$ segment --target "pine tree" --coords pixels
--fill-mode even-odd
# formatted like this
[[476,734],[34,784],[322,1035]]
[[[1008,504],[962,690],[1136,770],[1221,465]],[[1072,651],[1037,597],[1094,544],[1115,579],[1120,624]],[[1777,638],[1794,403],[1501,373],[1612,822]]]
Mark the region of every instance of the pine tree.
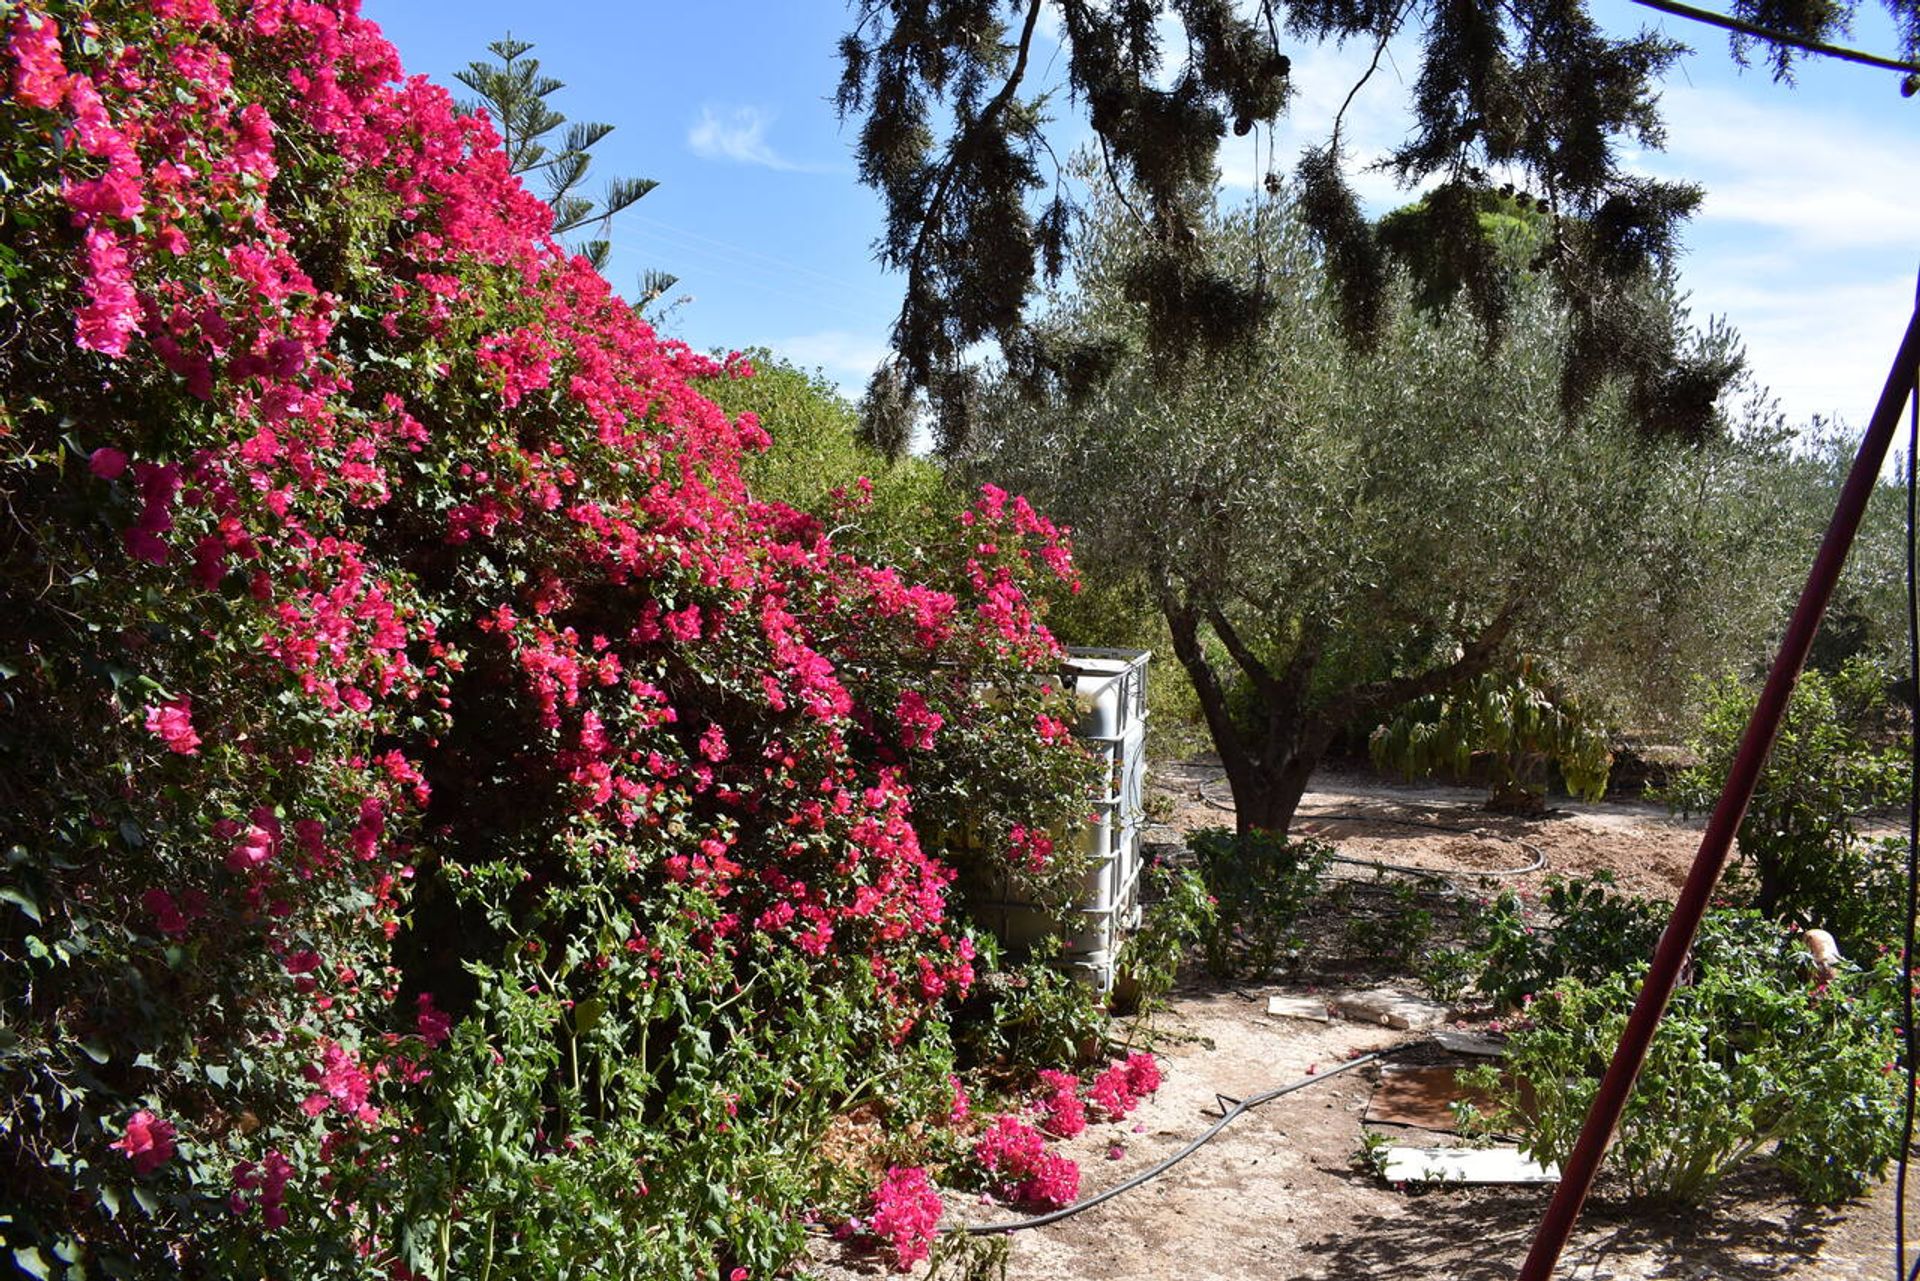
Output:
[[[570,122],[546,100],[566,86],[562,81],[542,74],[539,59],[528,56],[535,46],[510,35],[487,45],[496,62],[474,61],[454,76],[478,97],[461,105],[467,112],[486,112],[501,135],[511,172],[522,177],[538,174],[544,182],[546,199],[555,212],[555,235],[590,229],[576,248],[603,272],[611,252],[610,230],[612,219],[658,186],[655,180],[621,177],[609,179],[597,200],[581,193],[591,164],[590,150],[614,131],[612,125],[596,122]],[[645,307],[672,287],[677,277],[650,268],[641,274],[639,306]],[[556,144],[552,138],[564,126]]]

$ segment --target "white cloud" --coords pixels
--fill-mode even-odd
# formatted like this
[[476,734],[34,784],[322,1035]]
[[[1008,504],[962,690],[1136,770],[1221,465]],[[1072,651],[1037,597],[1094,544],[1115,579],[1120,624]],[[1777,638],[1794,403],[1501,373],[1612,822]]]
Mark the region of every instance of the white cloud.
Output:
[[1910,247],[1915,243],[1914,193],[1920,184],[1911,138],[1854,115],[1821,110],[1806,98],[1758,87],[1752,95],[1717,88],[1673,86],[1662,94],[1662,110],[1669,129],[1665,153],[1640,153],[1635,162],[1648,172],[1700,182],[1707,192],[1698,218],[1726,221],[1784,234],[1818,249]]
[[1920,258],[1920,223],[1912,216],[1917,167],[1909,141],[1883,123],[1800,94],[1758,85],[1750,92],[1672,85],[1663,94],[1668,150],[1638,154],[1631,163],[1644,173],[1698,182],[1706,194],[1687,230],[1679,279],[1692,296],[1696,319],[1722,315],[1739,331],[1747,346],[1750,369],[1777,396],[1790,421],[1803,422],[1815,414],[1865,424],[1915,300],[1912,270]]
[[820,167],[794,162],[780,155],[764,136],[775,117],[752,106],[733,107],[722,117],[710,106],[703,106],[700,119],[689,129],[686,145],[699,157],[760,166],[781,171],[818,171]]
[[774,353],[805,369],[819,368],[840,387],[843,394],[856,399],[863,394],[868,380],[890,351],[884,335],[831,329],[771,341],[767,344]]

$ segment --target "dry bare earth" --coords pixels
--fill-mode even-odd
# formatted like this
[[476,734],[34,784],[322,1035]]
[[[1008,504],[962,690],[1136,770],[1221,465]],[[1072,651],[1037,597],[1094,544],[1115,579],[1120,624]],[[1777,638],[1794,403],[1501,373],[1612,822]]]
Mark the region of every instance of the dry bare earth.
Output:
[[[1541,1187],[1393,1189],[1353,1165],[1377,1070],[1367,1065],[1266,1104],[1238,1121],[1182,1164],[1141,1188],[1050,1227],[1013,1234],[1010,1281],[1393,1278],[1397,1281],[1487,1281],[1515,1276],[1550,1192]],[[1544,851],[1546,867],[1496,883],[1536,889],[1551,872],[1574,875],[1607,869],[1635,892],[1672,896],[1697,847],[1698,827],[1639,803],[1570,804],[1544,820],[1503,820],[1480,813],[1473,790],[1385,785],[1364,776],[1334,776],[1307,795],[1300,827],[1334,840],[1343,854],[1432,869],[1467,885],[1476,874],[1528,865]],[[1646,1279],[1760,1281],[1887,1277],[1893,1271],[1892,1185],[1835,1212],[1800,1208],[1765,1161],[1755,1161],[1702,1209],[1681,1214],[1596,1193],[1556,1276],[1587,1281]],[[1083,1165],[1082,1196],[1093,1195],[1176,1151],[1220,1115],[1216,1095],[1244,1098],[1359,1055],[1412,1040],[1409,1033],[1342,1021],[1326,1024],[1269,1018],[1266,997],[1325,991],[1302,983],[1225,990],[1195,982],[1184,986],[1156,1022],[1166,1084],[1123,1124],[1094,1126],[1063,1149]],[[1196,826],[1229,821],[1202,793],[1219,793],[1217,769],[1160,766],[1153,787],[1176,803],[1169,826],[1149,835],[1168,840]],[[877,1257],[823,1243],[814,1260],[815,1274],[830,1281],[886,1274]],[[1017,1212],[951,1195],[948,1222],[994,1222]],[[1424,1131],[1377,1127],[1400,1144],[1436,1142]],[[1411,821],[1479,829],[1471,837],[1410,825]]]

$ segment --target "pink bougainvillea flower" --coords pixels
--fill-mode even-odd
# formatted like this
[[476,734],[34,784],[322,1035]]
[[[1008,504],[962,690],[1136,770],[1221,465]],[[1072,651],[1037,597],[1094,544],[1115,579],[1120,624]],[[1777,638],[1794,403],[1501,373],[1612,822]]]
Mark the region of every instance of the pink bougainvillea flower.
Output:
[[907,690],[900,695],[895,712],[895,718],[900,727],[902,740],[908,748],[927,750],[932,748],[936,734],[945,724],[944,716],[929,707],[924,697],[917,691]]
[[449,1038],[452,1026],[451,1018],[444,1012],[435,1007],[433,995],[429,993],[421,993],[417,999],[417,1015],[416,1022],[418,1033],[430,1048],[439,1046]]
[[1129,1090],[1137,1099],[1156,1093],[1163,1080],[1157,1062],[1152,1053],[1145,1051],[1136,1051],[1129,1054],[1125,1062]]
[[888,1170],[881,1184],[872,1194],[871,1211],[866,1222],[867,1232],[887,1244],[894,1268],[902,1272],[910,1270],[915,1263],[928,1257],[943,1210],[942,1201],[923,1168],[916,1167],[893,1167]]
[[75,314],[76,345],[112,356],[125,356],[131,337],[139,327],[139,300],[133,284],[132,265],[125,246],[117,236],[94,225],[85,234],[85,255],[88,275],[84,287],[89,303]]
[[66,97],[69,78],[62,61],[58,25],[53,18],[24,8],[15,19],[8,43],[8,51],[14,61],[13,94],[24,105],[44,109],[57,109]]
[[97,477],[108,480],[116,479],[125,472],[128,462],[128,457],[122,450],[109,446],[103,446],[93,451],[89,458],[89,467],[92,474]]
[[153,1112],[143,1109],[135,1113],[128,1121],[122,1138],[109,1146],[125,1153],[131,1161],[136,1176],[148,1175],[174,1156],[176,1151],[176,1130],[171,1123],[155,1116]]
[[234,1190],[228,1198],[229,1211],[236,1216],[245,1216],[252,1205],[259,1205],[264,1226],[271,1231],[286,1225],[288,1214],[284,1206],[285,1188],[292,1174],[292,1163],[277,1150],[269,1150],[261,1162],[241,1161],[235,1166],[233,1177]]
[[189,931],[189,920],[170,893],[163,889],[155,888],[146,891],[142,898],[142,905],[153,918],[155,926],[161,933],[171,936],[183,935]]
[[975,1143],[972,1159],[991,1177],[994,1185],[1021,1203],[1054,1207],[1069,1205],[1078,1197],[1080,1171],[1075,1161],[1047,1149],[1043,1134],[1016,1118],[1004,1115],[997,1117]]
[[145,720],[146,729],[164,740],[170,750],[181,755],[196,755],[201,741],[192,723],[192,708],[190,696],[183,696],[147,710]]
[[270,861],[278,849],[280,840],[279,825],[269,815],[265,823],[257,821],[243,830],[235,844],[230,848],[226,862],[229,869],[239,872],[247,872],[258,868]]
[[1087,1128],[1086,1110],[1078,1095],[1080,1081],[1072,1073],[1044,1069],[1039,1075],[1045,1090],[1037,1105],[1041,1127],[1047,1132],[1063,1140],[1075,1137]]
[[374,1079],[355,1056],[336,1043],[324,1041],[321,1062],[304,1070],[308,1080],[319,1088],[302,1101],[301,1108],[308,1116],[319,1116],[331,1108],[369,1124],[378,1120],[379,1112],[367,1101]]

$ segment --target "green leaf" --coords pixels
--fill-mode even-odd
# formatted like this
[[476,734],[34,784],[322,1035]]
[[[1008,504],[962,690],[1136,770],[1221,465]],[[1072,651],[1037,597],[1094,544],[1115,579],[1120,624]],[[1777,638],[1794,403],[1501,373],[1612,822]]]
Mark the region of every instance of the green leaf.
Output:
[[0,888],[0,901],[6,901],[14,904],[37,925],[44,923],[40,907],[36,900],[24,890],[15,886]]
[[28,1247],[24,1249],[15,1249],[12,1253],[15,1265],[29,1276],[45,1281],[51,1274],[52,1264],[38,1248]]

